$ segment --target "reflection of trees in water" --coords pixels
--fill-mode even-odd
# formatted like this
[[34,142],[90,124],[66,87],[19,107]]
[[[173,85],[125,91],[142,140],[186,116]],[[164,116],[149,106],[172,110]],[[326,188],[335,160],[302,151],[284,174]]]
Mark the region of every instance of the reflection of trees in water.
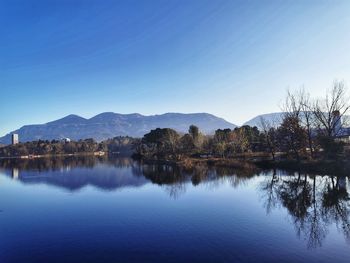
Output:
[[349,211],[350,205],[348,192],[345,177],[312,176],[297,174],[286,176],[279,175],[274,172],[272,176],[267,176],[265,180],[261,183],[260,188],[267,214],[271,212],[271,210],[279,206],[285,207],[288,211],[298,236],[306,240],[308,248],[315,248],[321,246],[328,233],[328,227],[334,222],[344,235],[348,241],[350,236]]
[[[204,163],[193,166],[189,168],[172,165],[148,164],[140,163],[129,158],[112,157],[104,156],[67,156],[47,158],[25,159],[4,159],[0,160],[0,168],[12,171],[12,177],[24,181],[32,183],[38,183],[43,182],[52,185],[64,187],[70,190],[79,189],[85,185],[90,184],[107,189],[116,189],[119,185],[119,181],[120,173],[113,173],[113,167],[130,169],[131,175],[148,179],[153,183],[162,186],[169,195],[173,198],[177,198],[186,192],[186,185],[191,182],[194,187],[201,184],[211,189],[217,188],[224,184],[229,183],[232,187],[236,187],[245,182],[256,173],[255,171],[247,169],[236,169],[220,166],[209,166]],[[90,168],[92,172],[86,173],[81,173],[78,168]],[[133,178],[127,178],[134,184]],[[104,168],[105,172],[101,172]],[[95,170],[91,169],[99,168]]]
[[168,194],[175,199],[177,198],[186,192],[186,185],[190,182],[193,186],[197,186],[200,184],[212,189],[218,188],[219,186],[228,182],[234,187],[236,187],[245,182],[255,175],[255,171],[243,170],[226,167],[209,166],[205,164],[199,164],[189,168],[172,165],[146,164],[140,164],[133,172],[138,175],[142,174],[153,183],[163,186]]
[[349,195],[347,191],[346,184],[346,177],[339,177],[335,178],[331,177],[326,181],[322,195],[322,215],[326,222],[336,222],[337,228],[343,232],[347,240],[350,241],[350,224],[349,220],[350,212],[350,201]]
[[299,219],[303,219],[307,216],[308,208],[311,204],[311,187],[307,180],[306,174],[303,180],[300,174],[297,177],[289,180],[283,180],[283,182],[280,186],[279,191],[279,196],[283,205],[288,209],[294,218]]
[[247,169],[239,169],[230,167],[220,166],[210,166],[203,164],[194,167],[192,172],[190,174],[192,177],[192,182],[194,186],[200,184],[204,184],[211,188],[216,188],[223,184],[229,183],[233,187],[235,188],[242,184],[246,182],[252,177],[257,174],[255,170]]
[[[304,175],[302,180],[299,184],[294,185],[295,191],[300,193],[299,196],[295,196],[295,202],[300,204],[294,207],[293,206],[289,207],[284,205],[288,210],[292,216],[292,219],[298,236],[304,238],[307,242],[308,248],[315,248],[321,246],[322,242],[325,238],[327,234],[327,226],[324,222],[321,217],[320,210],[318,206],[318,202],[316,188],[316,176],[314,176],[312,180],[312,185],[310,182],[307,175]],[[298,175],[298,180],[300,179],[301,175]]]
[[33,170],[41,172],[42,171],[52,171],[66,169],[70,169],[78,167],[92,168],[102,163],[107,165],[116,167],[120,168],[127,167],[134,165],[134,161],[129,158],[110,158],[107,156],[96,156],[90,155],[80,156],[69,156],[40,158],[28,159],[22,159],[18,158],[14,159],[0,159],[0,168],[7,169],[11,169],[16,168],[20,170],[25,171]]
[[186,180],[186,175],[182,174],[179,168],[180,167],[168,165],[142,165],[141,167],[143,176],[144,176],[152,182],[159,185],[181,183]]
[[152,183],[157,184],[164,187],[165,191],[174,199],[176,199],[180,196],[186,192],[186,182],[188,181],[188,177],[182,172],[178,166],[170,165],[148,164],[140,164],[137,169],[133,170],[133,172],[137,172],[138,174],[142,174],[145,178],[149,179]]
[[[220,166],[209,166],[205,163],[198,164],[190,167],[185,167],[173,165],[149,164],[141,163],[130,158],[85,155],[75,156],[57,156],[49,158],[21,159],[0,159],[0,169],[4,169],[6,174],[23,182],[34,184],[43,183],[58,187],[62,187],[71,191],[77,190],[89,184],[105,190],[115,190],[129,185],[136,186],[144,184],[148,180],[155,184],[161,185],[171,198],[177,199],[186,192],[187,183],[191,183],[194,187],[200,184],[210,189],[214,189],[228,183],[235,187],[245,182],[251,177],[255,175],[255,171],[247,169],[236,169]],[[127,168],[126,170],[120,171],[114,168]]]
[[164,186],[165,192],[167,192],[170,197],[175,200],[179,198],[181,195],[185,194],[186,190],[186,185],[183,183],[180,183],[176,184],[166,185]]
[[[176,199],[185,194],[188,184],[195,186],[201,185],[210,189],[215,189],[224,184],[229,184],[234,188],[246,183],[251,178],[256,175],[256,171],[248,169],[238,169],[220,166],[209,166],[205,164],[195,165],[189,168],[170,165],[148,164],[139,163],[129,158],[115,158],[88,156],[72,156],[59,158],[44,158],[28,160],[14,159],[0,160],[0,168],[11,169],[13,177],[20,180],[26,180],[21,177],[21,171],[56,171],[65,170],[64,176],[54,172],[52,177],[44,178],[40,177],[36,180],[30,180],[30,182],[44,182],[74,190],[90,184],[106,189],[116,189],[128,185],[139,186],[147,182],[144,177],[153,183],[161,186],[171,198]],[[335,224],[338,230],[343,233],[346,240],[350,243],[350,198],[347,187],[347,177],[314,176],[276,171],[271,174],[260,173],[264,178],[260,185],[260,189],[267,214],[277,207],[286,207],[298,236],[306,240],[309,248],[313,248],[321,246],[328,233],[329,226]],[[68,171],[77,167],[93,168],[102,165],[104,169],[99,169],[80,172]],[[113,167],[120,168],[129,168],[122,173],[117,173]],[[32,175],[37,173],[28,173]]]
[[272,210],[274,208],[279,204],[278,199],[278,187],[280,178],[281,177],[276,174],[276,169],[275,171],[274,169],[272,177],[266,176],[265,175],[265,180],[261,183],[260,188],[262,194],[262,198],[264,201],[264,206],[266,209],[267,214],[269,214]]

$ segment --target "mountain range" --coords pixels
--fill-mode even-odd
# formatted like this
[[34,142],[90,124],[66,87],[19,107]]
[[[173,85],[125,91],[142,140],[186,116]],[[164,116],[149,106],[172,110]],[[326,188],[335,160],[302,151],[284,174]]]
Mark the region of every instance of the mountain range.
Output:
[[[11,132],[0,138],[0,144],[7,144],[11,143],[11,134],[15,133],[18,134],[21,142],[37,140],[47,140],[67,138],[75,140],[90,138],[100,141],[117,136],[122,136],[141,137],[152,129],[159,128],[172,128],[181,133],[186,133],[190,125],[196,125],[205,134],[213,134],[216,129],[233,128],[238,126],[214,115],[206,113],[192,113],[188,114],[180,113],[167,113],[159,115],[153,115],[147,116],[136,113],[132,114],[121,114],[110,112],[105,112],[88,119],[75,115],[69,115],[63,118],[44,124],[30,125],[26,125],[17,130]],[[261,129],[261,118],[271,125],[276,126],[280,125],[284,114],[283,112],[272,113],[259,115],[247,121],[243,125],[255,126]],[[343,116],[344,123],[348,125],[350,122],[350,116]]]
[[97,115],[89,119],[84,118],[77,115],[69,115],[61,119],[43,124],[31,125],[26,125],[0,138],[0,143],[7,144],[11,143],[11,134],[16,133],[18,134],[21,142],[37,140],[47,140],[67,138],[74,140],[89,138],[93,138],[98,141],[100,141],[117,136],[124,136],[141,137],[152,129],[159,128],[172,128],[181,133],[187,132],[190,125],[197,125],[201,131],[206,134],[212,134],[217,129],[229,128],[233,129],[237,126],[223,119],[207,113],[194,113],[190,114],[174,113],[167,113],[159,115],[155,115],[147,116],[139,114],[121,114],[110,112],[106,112]]

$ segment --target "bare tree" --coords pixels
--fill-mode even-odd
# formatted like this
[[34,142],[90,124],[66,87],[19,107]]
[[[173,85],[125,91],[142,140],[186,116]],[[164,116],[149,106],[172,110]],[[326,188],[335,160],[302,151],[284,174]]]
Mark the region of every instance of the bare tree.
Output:
[[279,136],[279,140],[282,148],[287,152],[293,152],[295,156],[299,161],[300,158],[299,152],[305,152],[307,146],[305,142],[306,142],[307,129],[304,125],[304,116],[303,107],[305,92],[302,90],[293,93],[288,89],[286,98],[282,108],[284,112],[283,120],[278,130]]
[[288,89],[286,99],[283,105],[282,106],[282,110],[284,113],[283,119],[286,118],[290,117],[299,119],[300,121],[301,110],[302,112],[302,107],[300,99],[300,95],[297,93],[293,93],[289,90]]
[[314,155],[314,141],[313,139],[314,135],[313,131],[315,127],[315,119],[312,107],[312,102],[310,98],[310,95],[303,87],[296,91],[297,92],[292,93],[288,91],[286,99],[283,110],[285,111],[285,118],[293,119],[297,119],[300,125],[300,126],[304,128],[307,136],[307,143],[310,150],[310,155],[312,159]]
[[313,137],[313,131],[315,127],[315,117],[312,110],[312,102],[310,98],[310,93],[306,92],[304,88],[301,88],[298,93],[298,102],[300,106],[301,112],[301,122],[303,127],[305,127],[307,138],[308,146],[310,150],[310,154],[311,158],[314,158],[314,152],[315,150]]
[[260,125],[265,138],[268,149],[271,154],[273,161],[275,161],[276,154],[277,148],[277,137],[276,126],[273,121],[269,121],[266,119],[262,117],[260,119]]
[[339,134],[339,128],[338,130],[339,123],[342,118],[348,112],[350,108],[350,102],[344,82],[335,81],[331,90],[327,92],[326,97],[323,99],[316,100],[314,104],[313,111],[315,117],[317,121],[318,127],[323,133],[326,137],[333,138]]

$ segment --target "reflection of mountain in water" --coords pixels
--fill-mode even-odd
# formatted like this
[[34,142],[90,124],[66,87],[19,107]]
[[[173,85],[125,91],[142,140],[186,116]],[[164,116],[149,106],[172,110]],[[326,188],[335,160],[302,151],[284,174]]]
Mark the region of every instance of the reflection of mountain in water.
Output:
[[4,169],[9,169],[16,168],[22,171],[23,170],[27,171],[28,170],[37,171],[37,172],[54,170],[69,169],[77,167],[87,167],[92,168],[101,163],[120,168],[121,167],[130,167],[133,163],[132,159],[128,158],[109,158],[105,156],[92,156],[72,156],[64,157],[46,158],[24,159],[20,159],[16,158],[12,159],[0,159],[0,167]]
[[71,157],[58,159],[12,160],[0,160],[0,166],[3,173],[26,184],[44,183],[74,191],[89,185],[106,190],[115,190],[127,187],[139,187],[149,183],[157,184],[166,191],[171,198],[175,199],[184,194],[189,186],[203,185],[207,188],[215,189],[224,184],[229,184],[234,188],[240,185],[248,183],[251,178],[258,176],[262,178],[259,189],[267,214],[274,209],[286,209],[297,234],[301,238],[306,240],[309,248],[320,247],[328,235],[330,226],[334,224],[350,244],[350,200],[347,177],[325,176],[316,176],[304,174],[278,171],[257,173],[254,169],[239,170],[226,167],[216,167],[200,164],[187,168],[175,166],[139,163],[129,158],[86,157]]
[[[137,176],[134,172],[131,172],[132,167],[137,164],[128,158],[120,158],[112,160],[89,157],[85,157],[56,159],[15,160],[11,165],[8,159],[6,163],[2,163],[2,167],[5,167],[5,174],[6,174],[27,184],[44,183],[48,185],[52,185],[65,188],[72,191],[80,189],[88,185],[91,185],[106,190],[113,190],[125,187],[134,187],[141,186],[147,183],[147,179],[141,176]],[[9,169],[12,164],[13,169]]]
[[106,190],[113,190],[119,188],[133,186],[141,186],[148,182],[144,177],[137,177],[130,173],[129,168],[116,170],[114,167],[103,165],[98,165],[93,168],[95,169],[87,168],[79,168],[57,171],[44,172],[39,175],[35,172],[30,172],[30,171],[21,173],[21,181],[25,183],[43,183],[63,187],[73,191],[84,187],[90,185]]
[[191,184],[194,186],[201,184],[205,184],[213,189],[221,184],[229,182],[234,188],[251,177],[255,175],[254,171],[246,170],[237,170],[224,167],[212,167],[201,164],[187,169],[176,166],[138,163],[129,158],[115,158],[86,156],[82,157],[77,157],[54,158],[32,159],[12,159],[0,160],[0,167],[4,169],[4,173],[27,184],[42,183],[65,188],[71,191],[77,190],[89,185],[107,190],[111,190],[129,186],[135,187],[144,185],[148,182],[164,187],[171,197],[176,198],[180,195],[186,192],[186,184]]

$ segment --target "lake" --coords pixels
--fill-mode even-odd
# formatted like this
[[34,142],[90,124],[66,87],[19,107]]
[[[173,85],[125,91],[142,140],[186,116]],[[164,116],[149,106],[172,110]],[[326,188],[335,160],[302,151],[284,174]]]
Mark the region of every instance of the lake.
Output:
[[350,207],[348,177],[306,175],[299,172],[240,170],[202,165],[187,169],[173,166],[143,164],[128,158],[113,158],[72,157],[62,159],[0,160],[0,263],[15,262],[25,263],[34,262],[229,262],[350,262]]

